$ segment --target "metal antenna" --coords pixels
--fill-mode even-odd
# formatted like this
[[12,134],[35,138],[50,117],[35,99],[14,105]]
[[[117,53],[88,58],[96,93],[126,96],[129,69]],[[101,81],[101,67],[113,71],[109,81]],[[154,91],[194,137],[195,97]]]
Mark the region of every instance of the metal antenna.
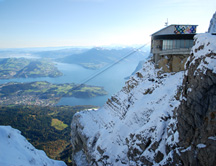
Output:
[[167,17],[167,22],[165,22],[165,26],[168,26],[168,19]]

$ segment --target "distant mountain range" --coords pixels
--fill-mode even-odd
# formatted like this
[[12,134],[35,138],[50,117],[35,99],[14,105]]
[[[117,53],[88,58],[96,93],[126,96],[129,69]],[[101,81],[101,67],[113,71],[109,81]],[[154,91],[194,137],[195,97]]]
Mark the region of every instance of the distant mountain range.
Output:
[[[40,48],[8,49],[0,49],[0,58],[6,58],[13,57],[22,58],[20,57],[29,58],[39,58],[50,59],[55,61],[64,63],[77,64],[89,69],[98,69],[110,64],[114,63],[119,60],[135,51],[135,48],[131,47],[121,47],[117,46],[119,47],[96,47],[92,48],[86,47],[62,47],[44,48]],[[136,52],[129,57],[125,58],[128,60],[128,59],[133,60],[131,57],[139,61],[145,59],[147,53],[148,54],[149,54],[147,50],[148,46],[147,46],[141,50]]]
[[34,55],[41,58],[45,58],[56,59],[63,58],[67,56],[70,56],[72,54],[79,54],[87,51],[88,50],[90,49],[88,48],[65,48],[67,49],[51,50],[45,50],[37,51],[33,52],[33,56]]
[[[102,48],[93,48],[83,52],[79,54],[74,54],[67,56],[63,58],[59,58],[58,61],[65,63],[72,63],[81,65],[86,68],[92,69],[96,69],[101,68],[109,64],[115,63],[117,61],[121,59],[122,59],[133,52],[134,52],[134,48],[127,47],[129,48],[108,49]],[[139,56],[139,57],[144,59],[143,55],[146,54],[143,52],[137,52],[136,51],[135,56]]]

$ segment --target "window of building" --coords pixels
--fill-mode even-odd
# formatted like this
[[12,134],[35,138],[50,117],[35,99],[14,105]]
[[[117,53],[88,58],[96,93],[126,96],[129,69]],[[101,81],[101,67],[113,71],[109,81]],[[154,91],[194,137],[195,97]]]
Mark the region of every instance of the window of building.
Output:
[[191,48],[193,45],[193,40],[163,40],[162,49],[163,50],[175,49],[186,48]]

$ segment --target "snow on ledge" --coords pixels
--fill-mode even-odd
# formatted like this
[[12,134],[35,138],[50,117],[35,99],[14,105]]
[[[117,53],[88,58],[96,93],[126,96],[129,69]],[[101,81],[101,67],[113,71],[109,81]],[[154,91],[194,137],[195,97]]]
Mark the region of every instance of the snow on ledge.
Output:
[[[192,49],[193,56],[193,60],[190,65],[195,63],[197,59],[202,59],[197,69],[205,74],[206,74],[207,69],[212,70],[213,73],[216,73],[216,39],[216,35],[213,35],[209,33],[204,33],[202,34],[198,34],[194,37],[195,39],[195,44]],[[195,74],[197,74],[196,72]]]

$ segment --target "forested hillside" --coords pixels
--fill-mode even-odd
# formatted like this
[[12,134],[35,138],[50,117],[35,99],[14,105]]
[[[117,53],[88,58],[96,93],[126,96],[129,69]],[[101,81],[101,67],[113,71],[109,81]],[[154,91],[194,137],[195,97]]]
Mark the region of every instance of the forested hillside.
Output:
[[33,144],[37,149],[41,149],[45,151],[48,156],[54,159],[59,159],[64,161],[69,165],[71,160],[71,155],[70,134],[70,127],[71,119],[76,112],[85,109],[94,108],[94,106],[73,106],[75,107],[67,106],[50,107],[28,106],[18,106],[4,107],[0,106],[0,125],[9,125],[21,131],[23,136],[25,136],[29,142]]

